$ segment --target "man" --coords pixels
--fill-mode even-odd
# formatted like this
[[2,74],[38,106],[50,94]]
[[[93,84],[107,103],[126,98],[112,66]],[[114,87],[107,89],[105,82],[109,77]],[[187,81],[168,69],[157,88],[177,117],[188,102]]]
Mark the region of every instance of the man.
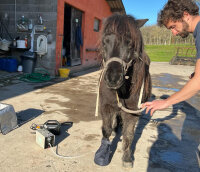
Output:
[[167,4],[163,8],[158,15],[158,25],[160,26],[164,25],[167,29],[170,29],[173,35],[180,36],[183,38],[188,37],[189,33],[193,33],[195,40],[195,44],[197,52],[196,56],[197,60],[196,62],[195,71],[191,76],[190,78],[191,78],[181,90],[172,95],[168,98],[164,100],[155,100],[151,102],[147,102],[143,104],[143,107],[146,107],[146,113],[150,112],[151,116],[157,110],[163,109],[169,107],[169,106],[180,102],[190,98],[197,93],[200,89],[200,22],[199,9],[195,2],[192,0],[168,0]]

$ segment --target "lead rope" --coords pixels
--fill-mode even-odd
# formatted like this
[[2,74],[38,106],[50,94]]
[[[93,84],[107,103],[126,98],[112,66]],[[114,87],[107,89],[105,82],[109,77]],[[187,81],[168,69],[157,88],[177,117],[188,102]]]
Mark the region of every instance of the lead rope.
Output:
[[144,80],[140,91],[140,93],[138,103],[138,109],[140,110],[132,110],[128,109],[122,105],[123,104],[119,101],[119,97],[117,91],[116,92],[116,96],[118,104],[118,107],[124,111],[125,112],[133,114],[138,114],[142,112],[145,108],[146,107],[142,108],[141,107],[141,103],[143,94],[144,86]]
[[[143,94],[144,86],[144,80],[140,91],[140,93],[138,103],[138,109],[140,110],[132,110],[125,108],[119,100],[119,97],[117,92],[116,90],[116,95],[118,106],[119,108],[125,112],[133,114],[138,114],[142,112],[146,107],[142,108],[141,107],[141,103]],[[99,92],[100,84],[102,77],[104,73],[104,68],[102,72],[103,73],[101,73],[99,82],[97,92],[96,107],[95,113],[95,117],[99,116],[98,115],[98,111],[99,99]]]
[[[104,73],[104,67],[100,76],[99,83],[98,81],[97,95],[96,104],[95,117],[99,116],[98,115],[99,99],[99,93],[100,87],[100,83],[102,79],[102,77]],[[104,62],[104,61],[103,60],[103,62]]]

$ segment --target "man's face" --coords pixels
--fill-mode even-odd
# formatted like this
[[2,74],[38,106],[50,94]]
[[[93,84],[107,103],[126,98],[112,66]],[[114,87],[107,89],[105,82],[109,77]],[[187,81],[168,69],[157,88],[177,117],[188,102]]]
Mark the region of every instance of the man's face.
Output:
[[171,30],[172,34],[176,36],[181,36],[182,38],[186,38],[189,34],[188,30],[189,26],[188,23],[183,20],[181,21],[177,21],[175,22],[171,20],[166,24],[166,28]]

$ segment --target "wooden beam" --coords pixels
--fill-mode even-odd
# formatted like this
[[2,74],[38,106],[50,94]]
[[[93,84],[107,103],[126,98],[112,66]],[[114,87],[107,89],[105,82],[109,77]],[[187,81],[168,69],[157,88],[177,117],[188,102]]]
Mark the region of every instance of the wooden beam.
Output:
[[121,8],[111,8],[111,12],[122,12],[124,10]]

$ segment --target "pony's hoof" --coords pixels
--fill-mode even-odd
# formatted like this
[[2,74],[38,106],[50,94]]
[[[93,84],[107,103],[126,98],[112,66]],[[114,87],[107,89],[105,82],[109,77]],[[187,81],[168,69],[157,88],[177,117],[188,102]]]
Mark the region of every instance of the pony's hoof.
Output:
[[126,168],[133,168],[133,162],[127,162],[123,161],[123,167]]
[[110,148],[110,144],[111,144],[108,140],[102,139],[101,145],[95,154],[94,162],[98,165],[103,166],[105,166],[109,164],[110,162],[110,152],[111,154]]

